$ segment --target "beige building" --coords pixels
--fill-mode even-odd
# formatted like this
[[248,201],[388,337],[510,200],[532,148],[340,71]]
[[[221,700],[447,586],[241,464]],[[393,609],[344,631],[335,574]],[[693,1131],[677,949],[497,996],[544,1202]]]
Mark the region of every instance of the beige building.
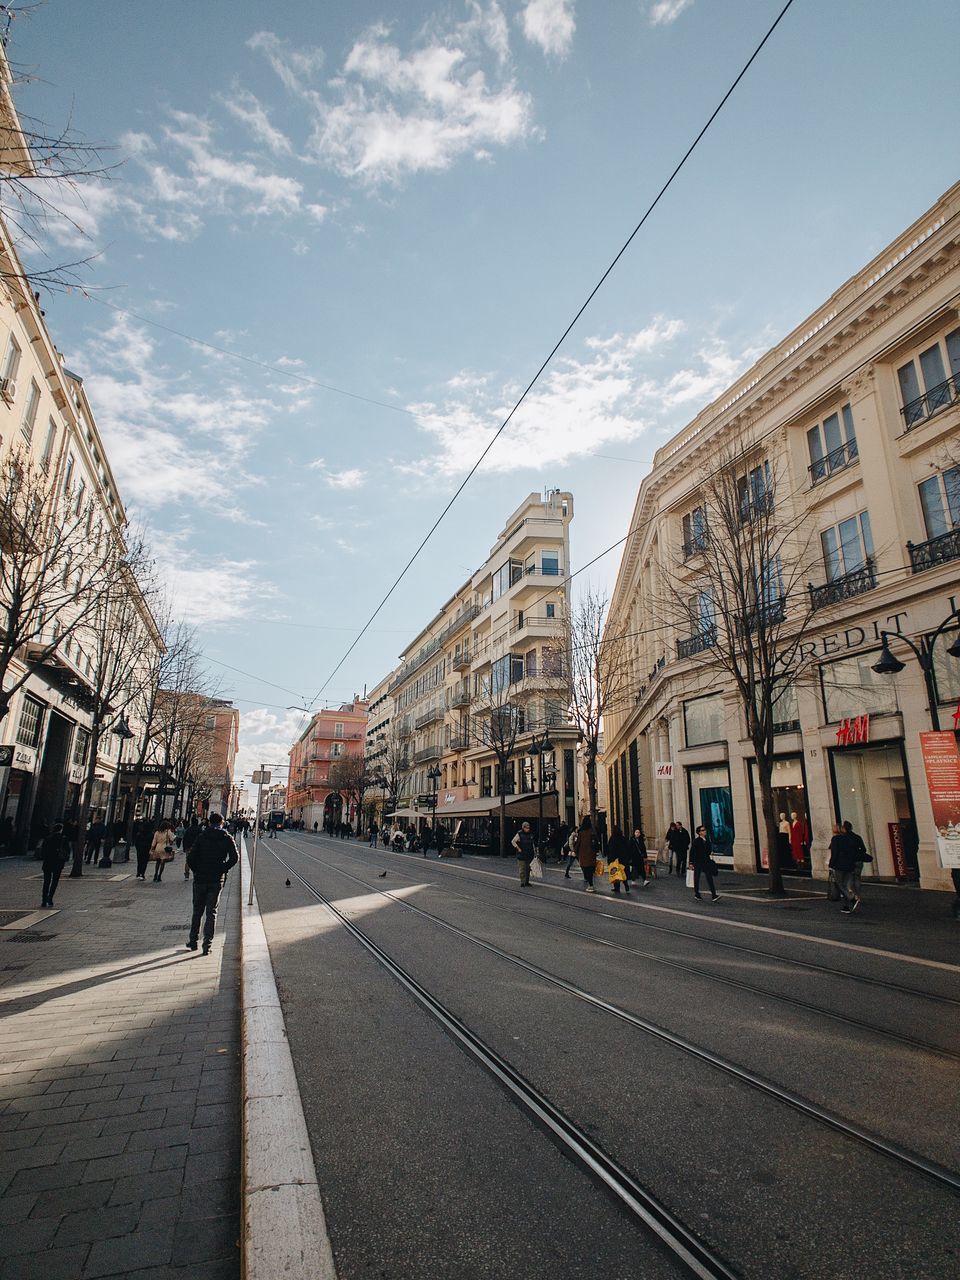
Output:
[[[652,472],[641,483],[607,624],[630,630],[634,699],[605,721],[610,816],[626,825],[641,817],[648,836],[661,840],[671,818],[708,826],[718,859],[746,872],[762,869],[767,857],[751,746],[732,681],[710,656],[717,639],[717,602],[704,591],[698,566],[709,533],[701,489],[712,462],[734,437],[752,442],[753,458],[741,479],[746,511],[759,500],[799,512],[811,551],[809,576],[788,599],[764,600],[807,620],[794,681],[787,660],[776,728],[774,782],[781,854],[801,872],[825,876],[832,823],[850,819],[874,855],[868,875],[949,888],[949,874],[941,867],[919,739],[932,723],[922,669],[906,640],[928,655],[934,634],[946,623],[931,657],[936,710],[946,730],[959,726],[960,662],[946,653],[958,635],[953,614],[960,599],[960,183],[655,454]],[[688,593],[691,603],[686,625],[660,608],[667,581]],[[900,675],[876,674],[883,630],[895,633],[890,648],[905,665]]]
[[[568,725],[569,679],[562,629],[569,565],[569,527],[573,514],[573,495],[550,489],[544,495],[530,494],[506,521],[485,563],[454,593],[406,649],[385,693],[390,697],[391,732],[408,745],[408,767],[402,810],[408,818],[431,817],[435,794],[437,815],[463,843],[488,847],[497,818],[501,791],[510,797],[510,815],[536,816],[539,812],[540,764],[544,772],[544,820],[573,822],[576,817],[576,732]],[[500,745],[511,739],[510,759],[502,779],[491,735],[491,724],[513,726]],[[532,755],[529,749],[547,733],[548,751]]]

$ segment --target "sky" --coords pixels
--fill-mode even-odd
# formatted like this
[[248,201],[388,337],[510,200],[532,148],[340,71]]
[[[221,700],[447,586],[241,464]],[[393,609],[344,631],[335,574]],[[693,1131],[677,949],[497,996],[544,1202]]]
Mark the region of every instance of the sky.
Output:
[[[556,486],[574,491],[573,570],[622,537],[652,453],[915,219],[959,177],[955,133],[960,7],[952,0],[796,0],[714,124],[377,619],[332,680],[331,673],[782,8],[783,0],[362,0],[334,6],[311,0],[50,0],[18,6],[7,44],[20,112],[101,145],[108,174],[61,193],[36,266],[84,260],[78,288],[43,296],[48,324],[71,369],[82,376],[131,520],[144,523],[179,612],[197,625],[210,670],[241,711],[240,773],[284,760],[307,707],[350,699],[388,672],[405,646],[487,555],[506,518],[530,492]],[[577,580],[612,588],[619,549]]]

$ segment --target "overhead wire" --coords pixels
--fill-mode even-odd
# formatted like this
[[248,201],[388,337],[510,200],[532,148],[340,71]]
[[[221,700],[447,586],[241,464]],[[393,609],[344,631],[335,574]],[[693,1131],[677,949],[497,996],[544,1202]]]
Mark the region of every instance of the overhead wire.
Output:
[[669,189],[792,5],[794,0],[787,0],[770,26],[662,186],[628,237],[591,290],[493,435],[479,455],[379,602],[371,615],[321,686],[311,703],[315,703],[344,664],[402,581],[411,567],[492,449],[552,360]]

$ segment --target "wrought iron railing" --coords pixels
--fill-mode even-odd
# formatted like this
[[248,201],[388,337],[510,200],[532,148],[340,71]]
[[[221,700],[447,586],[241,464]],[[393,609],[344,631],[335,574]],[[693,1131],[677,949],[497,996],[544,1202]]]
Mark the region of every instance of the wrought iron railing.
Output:
[[872,559],[868,558],[864,565],[823,585],[808,584],[812,610],[816,610],[832,605],[874,589],[877,585],[876,568]]
[[822,458],[810,464],[808,469],[811,477],[811,485],[815,485],[837,472],[848,467],[860,457],[856,440],[851,440],[828,453]]
[[715,626],[711,626],[690,637],[677,641],[677,653],[678,659],[685,659],[715,646],[717,635]]
[[709,541],[708,533],[705,531],[696,535],[688,540],[684,540],[682,544],[682,552],[684,561],[688,560],[695,555],[705,551]]
[[441,748],[438,744],[425,747],[413,754],[412,758],[413,762],[418,764],[428,760],[439,759],[441,755]]
[[472,696],[469,690],[462,690],[455,693],[451,700],[451,707],[456,708],[469,705],[472,700]]
[[781,597],[763,605],[749,610],[744,616],[736,618],[736,626],[739,634],[750,634],[762,627],[776,625],[784,621],[786,613],[785,599]]
[[915,399],[906,403],[901,410],[901,414],[904,419],[905,428],[907,432],[920,422],[924,421],[960,400],[960,375],[953,375]]
[[910,558],[912,572],[916,573],[960,558],[960,527],[918,544],[907,541],[907,548]]
[[419,729],[427,725],[443,718],[444,712],[442,707],[434,707],[418,716],[415,721],[415,727]]
[[462,751],[466,750],[470,747],[471,743],[470,735],[466,733],[451,734],[448,748],[452,751]]

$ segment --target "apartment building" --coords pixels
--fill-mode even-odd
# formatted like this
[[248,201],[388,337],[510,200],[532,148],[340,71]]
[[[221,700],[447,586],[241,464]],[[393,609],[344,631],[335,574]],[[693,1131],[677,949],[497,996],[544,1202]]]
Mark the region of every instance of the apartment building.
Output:
[[239,711],[228,701],[220,699],[205,699],[203,730],[204,749],[203,753],[206,764],[205,786],[207,790],[206,809],[208,813],[217,812],[226,818],[236,810],[236,790],[233,778],[235,761],[239,743]]
[[364,758],[371,784],[370,792],[366,804],[365,823],[374,820],[381,826],[389,805],[403,802],[401,786],[406,774],[405,747],[398,736],[394,716],[393,699],[389,691],[396,672],[392,671],[370,690],[368,697],[368,714],[364,746]]
[[316,826],[329,830],[342,821],[355,827],[358,818],[355,801],[338,782],[336,766],[339,761],[362,760],[368,720],[368,700],[355,694],[353,701],[315,714],[289,753],[287,808],[294,821],[302,821],[308,830]]
[[[400,665],[386,686],[392,701],[392,732],[408,748],[402,816],[412,820],[429,819],[435,810],[462,844],[487,848],[499,819],[500,795],[507,795],[510,819],[538,817],[541,765],[544,773],[544,820],[574,822],[576,815],[576,732],[568,725],[569,671],[563,635],[573,495],[556,490],[530,494],[507,519],[483,565],[454,593],[400,655]],[[547,750],[530,754],[530,747],[546,740]]]
[[[672,818],[707,826],[718,861],[744,871],[761,870],[769,861],[753,750],[733,678],[717,657],[725,608],[703,570],[711,527],[703,492],[716,460],[735,439],[752,455],[739,478],[742,520],[779,511],[809,552],[808,573],[787,592],[777,570],[758,586],[758,607],[804,630],[798,644],[784,646],[782,688],[776,702],[774,788],[780,860],[797,873],[825,877],[832,824],[849,819],[875,858],[867,873],[891,882],[949,888],[926,781],[921,735],[940,721],[945,730],[960,728],[960,661],[948,652],[958,640],[960,557],[960,183],[656,453],[636,500],[607,625],[629,633],[633,698],[605,720],[605,761],[613,819],[626,826],[641,820],[648,836],[660,839]],[[902,671],[877,673],[885,633]],[[663,607],[670,593],[690,599],[686,618]],[[960,831],[960,811],[949,826]]]

